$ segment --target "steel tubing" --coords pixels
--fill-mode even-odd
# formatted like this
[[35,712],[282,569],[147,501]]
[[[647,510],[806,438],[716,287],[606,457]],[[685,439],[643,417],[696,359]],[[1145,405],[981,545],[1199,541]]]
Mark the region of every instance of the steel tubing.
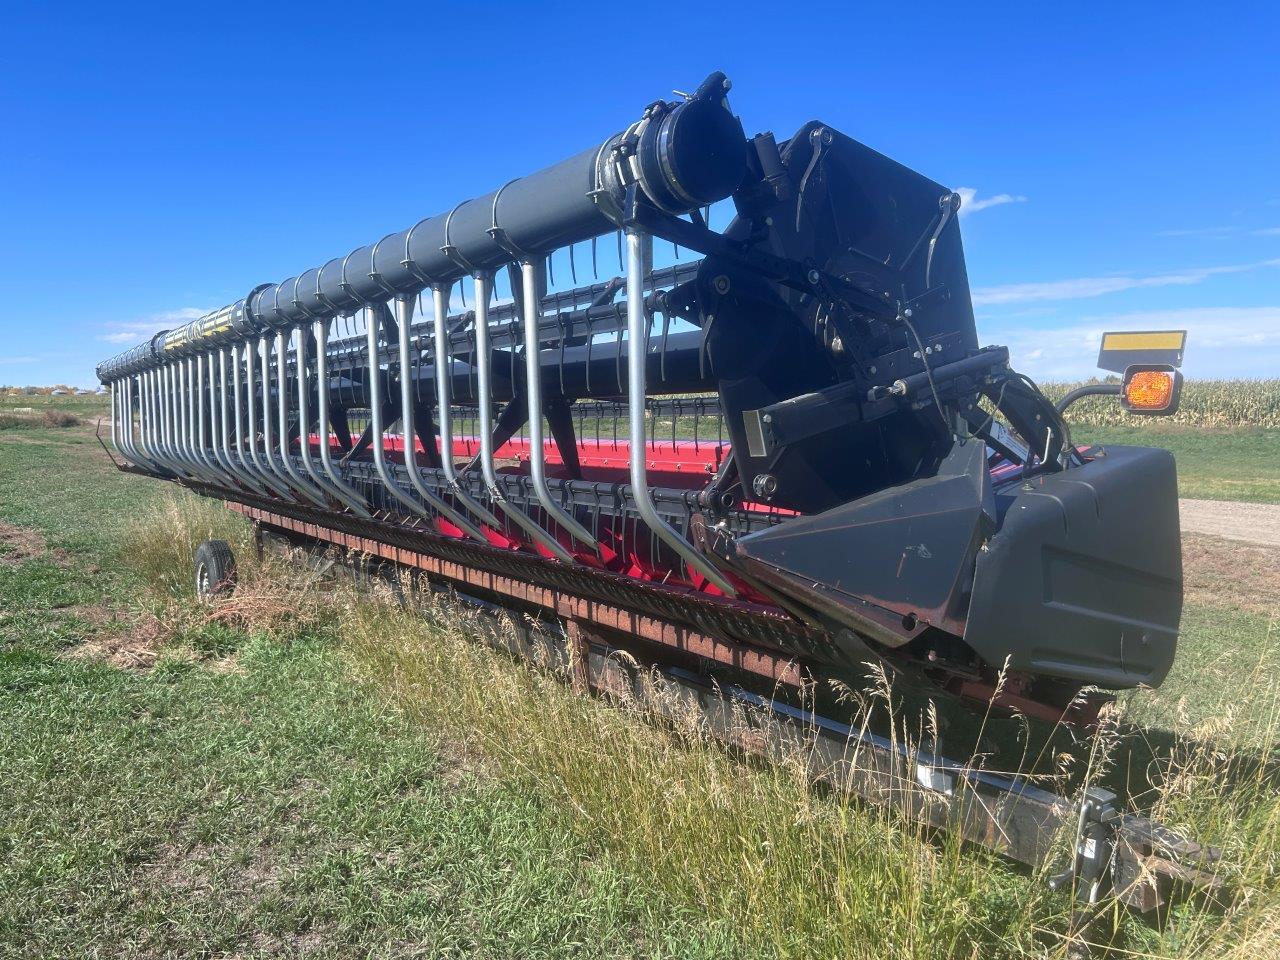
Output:
[[645,420],[646,384],[646,366],[649,320],[644,301],[644,287],[649,258],[646,254],[650,238],[637,231],[628,229],[626,238],[627,252],[627,288],[628,378],[629,460],[632,495],[642,520],[665,543],[684,559],[690,568],[696,570],[728,596],[736,596],[736,591],[726,578],[673,527],[657,512],[648,483],[645,456],[647,437]]

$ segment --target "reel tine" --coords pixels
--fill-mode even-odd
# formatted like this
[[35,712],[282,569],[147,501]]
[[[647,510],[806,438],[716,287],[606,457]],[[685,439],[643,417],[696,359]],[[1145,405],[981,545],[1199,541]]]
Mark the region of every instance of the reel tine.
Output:
[[564,375],[566,340],[568,336],[566,328],[567,325],[563,313],[557,311],[556,315],[558,328],[560,336],[559,341],[558,366],[558,370],[561,394],[563,396],[567,396]]

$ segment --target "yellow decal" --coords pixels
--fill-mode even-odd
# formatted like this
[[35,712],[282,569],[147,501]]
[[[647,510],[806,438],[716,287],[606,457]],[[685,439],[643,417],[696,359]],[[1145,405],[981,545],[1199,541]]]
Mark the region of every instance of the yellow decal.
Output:
[[1102,350],[1128,350],[1167,349],[1180,351],[1184,348],[1186,335],[1183,331],[1155,331],[1150,332],[1104,333]]

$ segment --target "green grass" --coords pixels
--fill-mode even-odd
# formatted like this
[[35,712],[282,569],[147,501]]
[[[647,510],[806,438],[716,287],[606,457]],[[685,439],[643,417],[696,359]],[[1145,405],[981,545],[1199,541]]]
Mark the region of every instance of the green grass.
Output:
[[[40,530],[57,554],[0,568],[0,956],[857,957],[1060,956],[1069,903],[1035,876],[900,819],[897,812],[814,791],[798,765],[748,766],[695,734],[659,730],[616,706],[571,695],[555,677],[517,665],[474,642],[469,621],[450,608],[425,618],[339,590],[303,592],[287,575],[247,565],[243,590],[220,607],[198,607],[184,597],[189,547],[207,534],[243,535],[218,507],[173,495],[165,485],[115,472],[83,429],[31,431],[0,441],[0,520]],[[1111,747],[1108,780],[1154,786],[1146,800],[1163,819],[1223,845],[1254,895],[1232,911],[1186,905],[1158,924],[1122,916],[1115,944],[1145,957],[1269,950],[1280,936],[1280,785],[1261,763],[1277,752],[1275,628],[1270,617],[1204,605],[1189,609],[1180,660],[1165,689],[1133,695]],[[84,643],[144,629],[162,634],[155,668],[138,672],[68,655]],[[1078,769],[1097,742],[1064,744]]]
[[1105,443],[1159,446],[1170,450],[1176,456],[1180,493],[1182,497],[1280,503],[1280,429],[1255,427],[1200,428],[1144,422],[1128,426],[1080,426],[1073,429],[1073,438],[1078,443]]
[[[406,723],[402,712],[353,677],[328,633],[311,629],[265,634],[205,626],[181,631],[155,670],[143,674],[65,657],[65,651],[101,630],[80,613],[86,605],[109,604],[127,613],[144,575],[121,563],[118,547],[130,512],[158,503],[159,485],[109,471],[97,458],[66,456],[74,442],[59,435],[0,448],[0,517],[37,528],[70,556],[64,563],[42,558],[0,567],[0,893],[0,957],[99,956],[735,956],[739,946],[731,931],[655,899],[645,878],[624,871],[545,809],[545,801],[492,778],[476,776],[429,730]],[[204,645],[235,654],[235,670],[206,669],[185,654]]]

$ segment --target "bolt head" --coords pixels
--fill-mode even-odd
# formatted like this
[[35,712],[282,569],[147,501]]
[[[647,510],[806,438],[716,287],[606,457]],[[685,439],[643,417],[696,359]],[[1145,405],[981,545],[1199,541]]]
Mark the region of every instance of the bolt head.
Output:
[[811,269],[808,273],[807,278],[809,283],[813,284],[817,284],[820,278],[819,272],[815,269]]

